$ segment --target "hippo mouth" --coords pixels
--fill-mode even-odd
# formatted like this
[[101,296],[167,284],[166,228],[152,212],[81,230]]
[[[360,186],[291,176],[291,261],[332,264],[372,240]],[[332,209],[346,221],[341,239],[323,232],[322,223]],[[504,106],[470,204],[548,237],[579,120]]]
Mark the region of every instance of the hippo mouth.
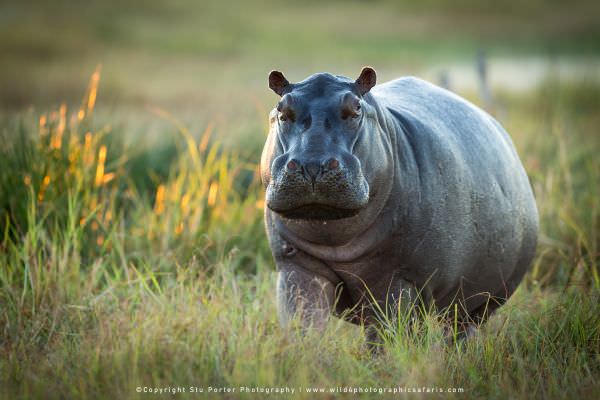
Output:
[[369,186],[358,167],[353,169],[338,170],[334,173],[329,173],[312,182],[301,174],[280,170],[278,174],[273,177],[266,190],[265,200],[268,208],[285,218],[297,220],[338,220],[355,216],[369,204]]
[[285,210],[272,210],[284,217],[290,219],[315,220],[335,220],[352,217],[356,215],[360,212],[361,208],[351,209],[340,208],[322,204],[308,204]]

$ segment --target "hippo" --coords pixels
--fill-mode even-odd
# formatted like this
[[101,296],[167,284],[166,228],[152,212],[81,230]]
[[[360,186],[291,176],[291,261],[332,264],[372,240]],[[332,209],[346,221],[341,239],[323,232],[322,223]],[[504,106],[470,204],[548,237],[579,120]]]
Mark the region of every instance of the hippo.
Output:
[[466,335],[481,324],[514,293],[537,251],[538,213],[529,180],[509,135],[492,116],[456,94],[414,77],[404,77],[376,86],[376,71],[365,66],[356,80],[327,73],[317,73],[298,83],[290,83],[279,70],[269,73],[269,87],[281,98],[269,116],[269,133],[261,157],[261,177],[265,191],[264,221],[277,272],[278,317],[284,326],[297,317],[303,328],[323,328],[331,314],[365,326],[368,340],[376,341],[382,316],[398,318],[422,306],[439,311]]

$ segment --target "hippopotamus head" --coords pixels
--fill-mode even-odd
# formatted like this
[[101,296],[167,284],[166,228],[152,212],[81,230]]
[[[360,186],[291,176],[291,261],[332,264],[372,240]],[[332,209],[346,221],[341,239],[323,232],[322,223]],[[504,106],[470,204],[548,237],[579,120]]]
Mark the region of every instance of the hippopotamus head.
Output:
[[391,163],[387,139],[383,137],[377,119],[376,106],[369,92],[376,82],[376,72],[366,66],[356,80],[324,73],[315,74],[300,83],[290,83],[281,72],[274,71],[269,74],[269,87],[282,98],[270,114],[270,132],[261,159],[261,175],[266,191],[266,206],[280,216],[292,220],[339,220],[353,217],[365,210],[386,180],[390,183],[388,167]]

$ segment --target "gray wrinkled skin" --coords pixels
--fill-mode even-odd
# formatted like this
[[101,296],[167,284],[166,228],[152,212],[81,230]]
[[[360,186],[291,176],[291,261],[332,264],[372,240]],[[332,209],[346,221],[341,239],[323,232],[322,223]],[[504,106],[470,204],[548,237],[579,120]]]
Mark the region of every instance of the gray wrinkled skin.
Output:
[[460,97],[417,78],[403,78],[370,88],[349,79],[328,74],[316,74],[295,85],[273,73],[271,87],[284,97],[270,116],[270,132],[261,159],[261,172],[266,191],[265,221],[267,234],[278,271],[278,298],[280,319],[284,325],[297,313],[306,326],[323,327],[331,313],[344,315],[350,322],[371,324],[378,318],[374,300],[386,312],[401,311],[417,300],[423,305],[443,310],[456,305],[460,321],[481,323],[513,293],[531,262],[536,248],[538,219],[535,201],[526,174],[508,134],[491,116]]

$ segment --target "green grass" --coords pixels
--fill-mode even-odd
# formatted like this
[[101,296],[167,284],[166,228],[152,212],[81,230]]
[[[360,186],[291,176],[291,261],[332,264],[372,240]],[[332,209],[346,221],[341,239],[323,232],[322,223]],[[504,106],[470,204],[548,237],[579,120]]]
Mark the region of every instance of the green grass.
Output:
[[[156,110],[172,135],[142,145],[127,138],[126,128],[105,126],[88,104],[93,82],[80,107],[40,113],[30,111],[2,120],[0,155],[0,354],[0,396],[7,398],[147,398],[135,388],[189,387],[289,387],[301,392],[299,398],[315,398],[306,388],[367,387],[463,388],[464,394],[433,393],[431,397],[508,398],[589,398],[600,390],[599,178],[600,118],[595,112],[600,96],[600,87],[589,82],[566,86],[551,80],[530,94],[499,94],[503,123],[512,134],[532,181],[541,215],[540,246],[533,266],[515,295],[473,339],[456,346],[444,346],[440,317],[427,311],[411,332],[389,335],[381,355],[373,356],[365,349],[363,328],[332,319],[325,333],[300,336],[295,330],[281,328],[277,322],[274,291],[275,274],[262,227],[261,188],[257,174],[258,151],[263,137],[258,131],[252,145],[224,146],[209,127],[191,133],[171,115]],[[350,394],[323,393],[318,398],[353,398]]]

